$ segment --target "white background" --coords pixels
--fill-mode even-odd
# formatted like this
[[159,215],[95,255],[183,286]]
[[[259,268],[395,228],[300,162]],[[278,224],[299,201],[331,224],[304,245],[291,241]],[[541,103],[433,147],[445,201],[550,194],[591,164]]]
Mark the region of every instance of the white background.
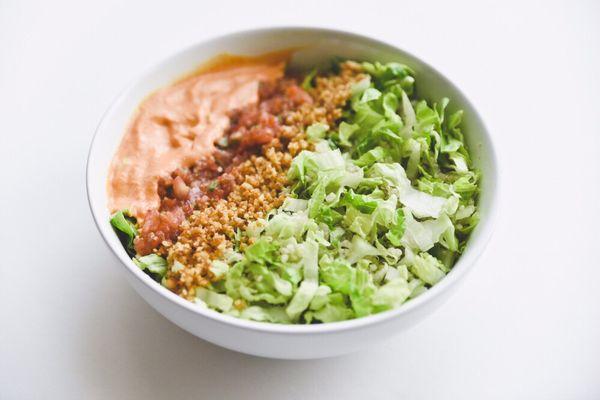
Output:
[[[403,2],[350,1],[254,2],[163,2],[113,0],[90,3],[0,1],[0,399],[232,399],[247,398],[276,399],[600,399],[600,6],[598,2],[529,3]],[[485,255],[451,300],[419,326],[367,351],[329,360],[294,362],[261,359],[230,352],[196,339],[157,314],[126,285],[120,266],[99,237],[87,207],[84,186],[84,167],[88,146],[101,115],[119,91],[149,65],[193,42],[242,28],[289,24],[321,25],[351,30],[393,42],[436,66],[468,94],[486,120],[497,146],[502,176],[501,211],[496,233]]]

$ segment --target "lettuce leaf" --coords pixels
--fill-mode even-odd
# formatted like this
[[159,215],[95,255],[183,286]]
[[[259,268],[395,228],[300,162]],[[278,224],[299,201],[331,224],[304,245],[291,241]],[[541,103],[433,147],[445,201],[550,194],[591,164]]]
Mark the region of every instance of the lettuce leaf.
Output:
[[166,260],[160,256],[156,254],[149,254],[149,255],[138,257],[133,258],[132,260],[140,269],[148,272],[158,281],[164,277],[168,269],[168,265]]
[[312,241],[306,241],[302,249],[303,253],[302,265],[303,271],[303,280],[286,309],[286,312],[291,319],[294,320],[298,319],[299,315],[308,307],[316,292],[318,287],[318,246],[316,242]]
[[130,214],[128,210],[119,210],[111,217],[110,222],[113,228],[118,235],[122,243],[130,254],[135,254],[135,251],[133,247],[133,243],[135,238],[138,234],[136,227],[136,220]]

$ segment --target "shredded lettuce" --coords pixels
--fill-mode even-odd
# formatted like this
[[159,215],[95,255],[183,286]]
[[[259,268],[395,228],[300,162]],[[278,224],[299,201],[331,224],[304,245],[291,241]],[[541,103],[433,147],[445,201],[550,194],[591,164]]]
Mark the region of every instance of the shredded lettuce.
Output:
[[136,227],[136,223],[135,219],[131,216],[128,210],[119,210],[111,217],[110,222],[113,227],[117,233],[122,243],[127,250],[131,254],[135,254],[135,251],[133,247],[133,242],[135,238],[138,234]]
[[160,281],[164,277],[167,272],[168,268],[168,264],[166,260],[160,256],[156,254],[149,254],[149,255],[138,257],[133,258],[133,262],[142,270],[146,271],[158,281]]
[[308,306],[315,295],[318,288],[318,244],[314,241],[306,241],[303,245],[301,250],[303,254],[302,261],[301,261],[303,272],[303,280],[295,293],[285,311],[292,320],[296,320],[299,316]]
[[306,130],[306,136],[310,139],[314,141],[324,138],[329,128],[330,127],[326,124],[322,123],[316,123],[309,126]]
[[313,88],[314,88],[313,81],[318,71],[315,67],[306,75],[302,82],[301,87],[305,90],[309,90]]
[[435,284],[445,276],[444,266],[439,260],[428,253],[422,253],[416,256],[415,256],[410,268],[411,272],[420,279],[426,283],[433,285]]

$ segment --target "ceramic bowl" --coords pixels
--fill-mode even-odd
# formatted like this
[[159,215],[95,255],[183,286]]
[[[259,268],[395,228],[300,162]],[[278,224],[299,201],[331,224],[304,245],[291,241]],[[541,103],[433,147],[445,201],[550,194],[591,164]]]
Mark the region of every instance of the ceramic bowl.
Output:
[[[289,359],[304,359],[328,357],[355,351],[395,335],[412,326],[432,312],[450,296],[482,253],[491,235],[497,195],[497,167],[491,138],[478,112],[461,91],[438,71],[413,55],[392,45],[360,35],[335,30],[308,28],[270,28],[239,32],[203,41],[174,54],[146,72],[122,93],[110,107],[101,120],[91,145],[87,166],[87,189],[90,207],[96,224],[105,242],[121,262],[124,275],[138,293],[161,314],[193,335],[228,349],[259,356]],[[481,170],[482,176],[480,201],[481,221],[472,234],[465,251],[449,274],[430,290],[396,309],[371,316],[342,322],[310,325],[281,325],[242,320],[200,307],[179,297],[157,283],[143,272],[131,261],[110,225],[106,186],[109,165],[134,110],[149,93],[172,82],[217,55],[224,53],[256,55],[288,48],[297,48],[291,62],[295,67],[304,68],[328,62],[334,56],[360,60],[385,62],[395,61],[407,64],[416,72],[418,95],[431,101],[446,97],[451,98],[450,111],[459,108],[464,110],[463,129],[475,166]]]

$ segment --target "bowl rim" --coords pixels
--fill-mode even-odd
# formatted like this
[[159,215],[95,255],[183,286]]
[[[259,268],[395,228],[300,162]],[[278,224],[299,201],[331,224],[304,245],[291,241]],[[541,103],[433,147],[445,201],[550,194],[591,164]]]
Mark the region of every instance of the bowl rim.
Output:
[[[250,330],[258,332],[292,335],[306,335],[326,333],[336,333],[380,324],[409,313],[424,306],[458,283],[473,267],[487,246],[491,238],[497,214],[499,175],[497,158],[494,144],[488,129],[480,113],[473,105],[468,96],[445,75],[418,56],[395,45],[379,39],[345,30],[310,26],[275,26],[240,30],[209,37],[188,45],[169,54],[147,68],[129,83],[111,103],[100,119],[91,141],[86,160],[86,194],[94,222],[101,235],[103,240],[132,276],[157,294],[173,304],[202,318],[206,318],[225,326]],[[451,89],[462,96],[464,105],[474,111],[474,117],[483,128],[480,136],[484,139],[490,170],[483,179],[490,181],[485,195],[489,196],[489,208],[486,218],[481,220],[473,233],[477,238],[469,237],[468,252],[460,257],[450,272],[439,282],[424,293],[396,308],[376,314],[343,321],[315,324],[280,324],[247,320],[223,314],[213,310],[199,307],[193,303],[180,297],[156,282],[135,265],[122,248],[116,250],[106,235],[114,235],[109,223],[100,219],[99,207],[91,193],[91,188],[94,184],[90,178],[90,170],[96,142],[105,123],[137,84],[148,78],[152,72],[169,63],[172,59],[201,45],[225,39],[242,39],[245,35],[264,34],[274,34],[293,31],[319,33],[341,37],[345,40],[360,40],[387,47],[403,53],[411,57],[446,81]],[[478,243],[471,243],[476,238]]]

